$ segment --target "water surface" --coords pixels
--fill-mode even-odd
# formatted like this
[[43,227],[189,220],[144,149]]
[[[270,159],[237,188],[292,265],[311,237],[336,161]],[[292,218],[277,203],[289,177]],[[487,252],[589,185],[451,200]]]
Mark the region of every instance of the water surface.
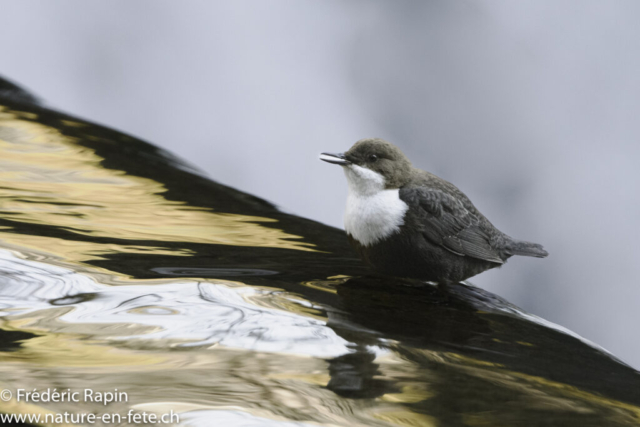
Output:
[[15,96],[0,105],[0,359],[0,389],[124,390],[129,400],[108,404],[66,402],[29,404],[12,400],[0,403],[0,410],[7,413],[64,412],[126,413],[131,410],[180,413],[182,425],[377,426],[619,426],[640,424],[640,378],[637,372],[597,346],[557,326],[522,311],[498,297],[464,283],[444,289],[420,282],[372,276],[354,256],[342,231],[282,212],[266,201],[213,182],[165,152],[129,136],[44,108]]

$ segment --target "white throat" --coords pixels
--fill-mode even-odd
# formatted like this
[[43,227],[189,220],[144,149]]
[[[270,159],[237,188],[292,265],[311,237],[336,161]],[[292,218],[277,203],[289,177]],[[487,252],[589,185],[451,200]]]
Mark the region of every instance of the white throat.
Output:
[[404,216],[408,207],[399,197],[399,189],[385,189],[385,178],[378,173],[366,168],[352,164],[343,168],[348,182],[348,190],[347,203],[344,221],[346,232],[364,246],[369,246],[397,232],[404,222]]

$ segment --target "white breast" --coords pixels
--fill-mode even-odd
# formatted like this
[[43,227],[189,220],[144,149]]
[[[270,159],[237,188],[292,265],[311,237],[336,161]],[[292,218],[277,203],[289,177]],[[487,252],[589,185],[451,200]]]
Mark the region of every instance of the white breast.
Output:
[[399,189],[384,189],[384,178],[379,174],[368,169],[353,165],[344,168],[349,186],[345,216],[345,231],[364,246],[369,246],[397,232],[404,221],[404,216],[408,207],[399,197]]

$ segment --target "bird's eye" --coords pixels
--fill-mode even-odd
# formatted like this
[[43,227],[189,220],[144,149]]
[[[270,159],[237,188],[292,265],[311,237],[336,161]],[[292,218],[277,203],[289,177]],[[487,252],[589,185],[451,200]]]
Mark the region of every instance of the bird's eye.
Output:
[[372,162],[376,162],[378,159],[377,155],[373,154],[369,156],[369,161]]

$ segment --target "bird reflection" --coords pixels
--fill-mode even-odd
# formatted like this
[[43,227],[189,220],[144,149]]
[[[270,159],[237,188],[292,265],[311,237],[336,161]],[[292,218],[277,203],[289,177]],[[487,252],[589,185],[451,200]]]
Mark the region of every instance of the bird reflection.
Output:
[[359,345],[355,347],[355,352],[342,355],[329,361],[329,373],[331,378],[327,386],[327,388],[340,396],[350,398],[375,398],[390,393],[396,393],[398,389],[391,380],[382,378],[382,374],[379,369],[379,365],[374,362],[376,358],[376,354],[370,351],[366,346]]
[[[508,395],[507,389],[538,376],[557,382],[559,388],[579,389],[600,393],[625,401],[634,401],[640,397],[636,391],[621,392],[617,385],[635,383],[639,378],[638,373],[598,347],[551,324],[539,321],[496,295],[465,283],[438,286],[415,280],[373,276],[351,277],[336,288],[339,299],[336,312],[330,312],[328,325],[346,340],[359,343],[353,355],[343,356],[330,360],[331,381],[328,386],[338,394],[353,397],[379,397],[402,387],[402,376],[381,375],[372,349],[376,344],[391,349],[403,359],[421,367],[423,386],[449,401],[461,398],[474,386],[476,394],[495,393]],[[502,389],[486,378],[500,371],[504,382]],[[584,375],[588,365],[592,375]],[[360,364],[356,369],[355,360]]]

